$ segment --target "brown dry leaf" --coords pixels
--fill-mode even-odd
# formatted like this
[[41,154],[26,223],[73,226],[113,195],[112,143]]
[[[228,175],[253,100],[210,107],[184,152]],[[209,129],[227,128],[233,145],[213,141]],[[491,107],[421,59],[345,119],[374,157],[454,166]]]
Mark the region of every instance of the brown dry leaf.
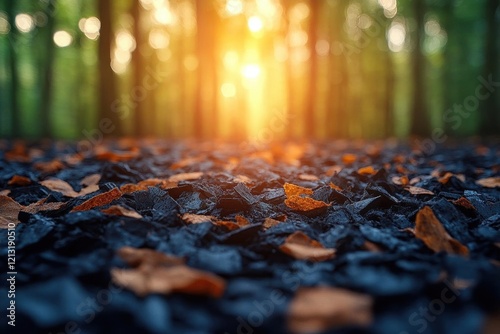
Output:
[[83,157],[81,154],[77,153],[75,154],[69,155],[63,156],[65,157],[61,160],[64,161],[67,165],[74,166],[75,166],[82,162],[83,158]]
[[397,185],[406,186],[409,184],[409,180],[407,176],[405,175],[401,176],[393,176],[391,179],[392,183],[396,184]]
[[[23,209],[23,206],[18,203],[11,198],[7,196],[0,195],[0,217],[4,218],[7,222],[12,222],[17,224],[19,222],[18,219],[19,212]],[[1,226],[6,229],[6,225],[5,227]],[[3,223],[0,225],[3,225],[4,221]]]
[[62,202],[56,202],[46,203],[47,198],[44,198],[35,203],[33,203],[25,207],[23,207],[21,211],[26,212],[33,214],[43,211],[51,211],[58,210],[63,207],[66,203]]
[[242,175],[237,175],[233,180],[233,182],[237,183],[241,183],[248,184],[252,183],[252,181],[249,177]]
[[431,208],[426,206],[418,212],[416,217],[415,236],[420,239],[431,249],[435,252],[444,251],[451,254],[468,255],[468,249],[458,241],[450,236],[436,216]]
[[357,160],[357,156],[353,154],[344,154],[342,157],[342,162],[347,165],[351,165],[352,164]]
[[320,201],[307,197],[301,197],[294,194],[285,200],[285,205],[291,209],[295,211],[306,213],[319,213],[325,211],[330,205],[322,201]]
[[92,174],[83,178],[80,183],[83,186],[87,187],[93,185],[97,185],[101,179],[101,175],[99,174]]
[[65,165],[59,160],[56,159],[51,161],[45,162],[38,162],[33,165],[34,168],[39,171],[45,174],[52,174],[57,172],[65,168]]
[[98,160],[104,160],[113,162],[117,162],[128,161],[138,157],[140,152],[138,151],[140,150],[123,151],[119,152],[112,151],[108,151],[105,149],[98,149],[96,153],[95,154],[95,158]]
[[339,192],[343,191],[342,190],[342,188],[338,186],[331,182],[329,184],[330,188]]
[[383,250],[380,246],[373,242],[366,240],[365,241],[363,245],[363,247],[367,250],[376,253],[382,252]]
[[357,173],[361,175],[374,175],[378,172],[372,167],[374,166],[367,166],[358,169]]
[[339,173],[343,168],[342,167],[342,166],[337,165],[328,168],[325,173],[326,176],[332,176]]
[[141,219],[142,217],[140,214],[133,210],[127,209],[119,205],[113,205],[106,209],[101,210],[101,213],[102,212],[109,215],[114,215],[128,217]]
[[92,185],[84,188],[79,192],[74,191],[71,185],[65,181],[59,179],[51,179],[45,180],[40,182],[40,184],[53,191],[59,192],[68,197],[74,198],[86,195],[99,190],[99,187],[96,185]]
[[301,174],[297,177],[301,180],[306,181],[310,181],[315,182],[313,181],[318,181],[320,180],[316,175],[310,174]]
[[464,182],[466,181],[465,176],[466,175],[460,174],[454,174],[450,172],[446,172],[443,176],[439,177],[438,180],[441,184],[447,184],[451,178],[452,177],[454,176],[461,181]]
[[236,222],[219,220],[212,222],[213,224],[217,226],[224,227],[230,231],[249,225],[250,223],[245,217],[238,215],[235,218]]
[[281,223],[282,223],[281,221],[271,218],[266,218],[263,224],[263,228],[266,229],[268,229]]
[[372,323],[373,319],[372,311],[373,299],[368,295],[357,293],[344,289],[328,287],[315,287],[311,288],[300,288],[291,303],[287,313],[287,326],[291,333],[311,333],[322,332],[331,328],[347,326],[354,326],[367,327]]
[[115,268],[111,270],[111,274],[113,282],[120,286],[124,287],[131,290],[140,296],[144,296],[148,294],[157,293],[167,294],[174,293],[179,293],[195,295],[202,295],[217,298],[221,297],[224,292],[226,283],[222,278],[211,273],[190,268],[184,265],[176,265],[169,267],[159,266],[155,267],[151,266],[142,266],[136,269],[119,269]]
[[482,186],[482,187],[493,188],[500,187],[500,177],[489,177],[491,178],[487,178],[481,179],[476,181],[476,184]]
[[4,153],[4,156],[7,161],[16,162],[30,162],[31,158],[28,153],[27,150],[25,143],[21,141],[16,141],[18,142],[15,142],[12,149],[11,150]]
[[150,178],[152,179],[147,179],[140,182],[136,184],[126,184],[121,186],[120,190],[124,193],[130,193],[138,191],[144,191],[151,187],[158,186],[163,189],[168,189],[175,188],[178,184],[177,182],[171,181],[165,179],[155,178]]
[[117,253],[128,265],[132,267],[149,266],[162,266],[181,265],[185,263],[185,260],[182,258],[166,254],[150,249],[142,249],[126,246],[118,249]]
[[284,253],[293,257],[300,260],[320,261],[324,261],[333,258],[335,254],[335,249],[326,248],[319,242],[310,238],[304,233],[299,231],[298,231],[290,235],[286,238],[284,244],[280,246],[280,250]]
[[14,175],[8,182],[8,185],[25,186],[29,185],[32,181],[27,177],[18,175]]
[[202,177],[204,173],[202,172],[192,172],[188,173],[183,173],[174,175],[170,177],[169,177],[168,181],[174,182],[189,181],[198,179]]
[[473,205],[468,199],[464,197],[460,197],[459,199],[452,201],[452,203],[458,206],[460,206],[468,210],[476,210],[476,209]]
[[404,189],[410,192],[411,194],[416,195],[434,195],[434,193],[432,191],[422,188],[414,186],[406,186]]
[[283,187],[285,192],[286,197],[296,196],[305,195],[311,195],[313,194],[313,190],[289,183],[285,183]]
[[113,188],[107,192],[97,195],[93,197],[79,205],[73,208],[71,212],[80,211],[84,211],[89,210],[96,207],[102,206],[108,204],[122,196],[122,192],[117,188]]
[[183,168],[197,163],[203,161],[203,157],[188,157],[173,163],[169,168],[173,170]]
[[8,196],[6,195],[10,194],[11,190],[7,189],[3,189],[5,190],[0,190],[0,195],[3,196]]
[[189,224],[196,224],[208,222],[213,222],[217,219],[213,216],[203,215],[192,214],[190,213],[186,213],[181,216],[181,219],[185,222]]

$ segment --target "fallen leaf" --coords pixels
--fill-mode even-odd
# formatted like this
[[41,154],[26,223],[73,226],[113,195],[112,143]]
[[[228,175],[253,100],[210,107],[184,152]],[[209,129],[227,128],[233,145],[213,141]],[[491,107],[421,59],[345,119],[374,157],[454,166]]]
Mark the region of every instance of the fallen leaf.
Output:
[[307,197],[301,197],[294,194],[285,200],[285,205],[291,209],[295,211],[306,213],[320,213],[326,210],[330,205],[322,201],[320,201]]
[[375,243],[371,242],[372,241],[365,240],[363,246],[366,250],[377,253],[380,252],[384,251],[383,250],[380,246]]
[[228,230],[230,231],[238,229],[245,226],[249,225],[250,223],[245,217],[238,215],[235,218],[236,222],[220,220],[217,220],[213,222],[212,223],[217,226],[224,227]]
[[188,173],[182,173],[174,175],[170,177],[169,177],[168,181],[174,182],[189,181],[198,179],[202,177],[204,173],[202,172],[192,172]]
[[450,236],[436,216],[431,208],[426,206],[418,212],[416,217],[415,236],[422,241],[431,249],[435,252],[439,252],[444,251],[451,254],[468,255],[468,249],[458,241]]
[[155,178],[150,178],[152,179],[147,179],[140,182],[136,184],[126,184],[120,187],[120,190],[124,193],[130,193],[138,191],[144,191],[151,187],[158,186],[163,189],[168,189],[175,188],[178,184],[178,182],[170,181],[165,179]]
[[203,159],[203,157],[188,157],[173,163],[170,167],[170,169],[175,170],[173,169],[178,169],[182,168],[201,162]]
[[357,171],[358,174],[363,175],[374,175],[378,172],[372,167],[374,166],[367,166],[365,167],[359,168]]
[[407,176],[405,175],[401,176],[393,176],[391,179],[392,183],[396,184],[397,185],[406,186],[409,184],[409,180]]
[[330,188],[339,192],[343,191],[342,190],[342,188],[338,186],[331,182],[329,184]]
[[122,260],[132,267],[151,266],[162,266],[181,265],[185,263],[185,260],[182,258],[166,254],[150,249],[142,249],[125,246],[117,250],[117,253]]
[[263,226],[264,229],[268,229],[281,223],[282,223],[281,221],[271,218],[266,218],[262,226]]
[[304,232],[298,231],[290,235],[286,238],[284,244],[280,245],[280,250],[284,253],[293,257],[300,260],[320,261],[324,261],[333,258],[335,254],[335,249],[326,248],[319,242],[308,237]]
[[39,171],[45,174],[52,174],[57,172],[65,168],[65,165],[59,160],[56,159],[51,161],[45,162],[38,162],[33,165],[34,168]]
[[286,197],[296,196],[305,195],[312,195],[314,190],[303,187],[289,183],[285,183],[283,187],[285,192]]
[[25,207],[23,207],[21,211],[26,212],[33,214],[43,211],[51,211],[58,210],[63,207],[66,203],[62,202],[54,202],[46,203],[47,199],[48,198],[45,198],[35,203],[33,203]]
[[[19,222],[18,217],[19,213],[23,208],[23,206],[18,203],[11,198],[7,196],[0,195],[0,217],[4,218],[7,222],[11,222],[16,224]],[[6,227],[1,226],[5,229]],[[3,225],[4,221],[1,225]]]
[[249,177],[242,175],[237,175],[233,180],[233,182],[237,183],[241,183],[248,184],[252,183],[252,181]]
[[12,190],[6,189],[0,191],[0,195],[5,196],[9,195],[11,191]]
[[92,185],[84,188],[79,192],[74,191],[71,185],[65,181],[58,179],[53,178],[46,180],[40,182],[40,184],[53,191],[59,192],[68,197],[74,198],[86,195],[99,190],[99,187],[96,185]]
[[452,177],[454,176],[455,177],[461,181],[464,182],[466,181],[465,176],[466,175],[460,174],[454,174],[450,172],[446,172],[444,175],[438,178],[438,182],[439,182],[442,184],[447,184],[451,178]]
[[332,176],[339,173],[342,169],[342,166],[337,165],[335,166],[329,167],[325,173],[326,176]]
[[189,224],[196,224],[208,222],[213,222],[217,219],[213,216],[203,215],[192,214],[190,213],[186,213],[181,216],[181,219],[185,222]]
[[93,185],[97,185],[99,182],[101,178],[101,175],[99,174],[91,174],[82,179],[80,183],[82,186],[86,186],[87,187]]
[[105,150],[98,150],[95,154],[95,158],[98,160],[103,160],[107,161],[114,162],[128,161],[138,157],[139,156],[139,152],[138,150],[126,151],[114,152],[116,151],[110,151],[103,149]]
[[476,209],[472,203],[466,198],[464,197],[460,197],[459,199],[452,201],[452,203],[458,206],[460,206],[468,210],[476,210]]
[[347,165],[350,165],[354,163],[357,159],[356,155],[352,154],[344,154],[342,157],[342,162]]
[[487,178],[481,179],[476,181],[476,184],[482,186],[482,187],[493,188],[500,187],[500,177],[489,177],[491,178]]
[[109,215],[114,215],[128,217],[141,219],[142,217],[140,214],[133,210],[127,209],[119,205],[113,205],[106,209],[101,210],[101,213],[102,212]]
[[8,182],[8,185],[14,186],[12,185],[19,186],[26,186],[30,184],[31,184],[32,181],[27,177],[18,175],[14,175]]
[[211,273],[195,269],[190,268],[184,265],[177,265],[169,267],[157,266],[158,267],[146,266],[142,266],[136,269],[121,269],[115,268],[111,269],[111,274],[113,282],[118,285],[131,290],[135,293],[140,296],[156,293],[166,294],[175,293],[180,293],[194,295],[203,295],[215,298],[221,297],[224,292],[226,283],[222,278]]
[[404,189],[414,195],[434,195],[434,193],[432,191],[422,188],[414,186],[406,186]]
[[299,288],[291,303],[287,313],[287,326],[290,332],[299,334],[304,333],[313,333],[322,332],[332,328],[347,326],[352,326],[367,327],[372,323],[373,319],[372,311],[373,299],[368,295],[362,294],[339,288],[325,287]]
[[93,197],[79,205],[73,208],[71,212],[80,211],[84,211],[89,210],[96,207],[102,206],[108,204],[122,196],[122,192],[117,188],[113,188],[107,192],[97,195]]
[[313,181],[318,181],[320,180],[317,176],[310,174],[301,174],[297,177],[301,180],[306,181],[310,181],[315,182]]

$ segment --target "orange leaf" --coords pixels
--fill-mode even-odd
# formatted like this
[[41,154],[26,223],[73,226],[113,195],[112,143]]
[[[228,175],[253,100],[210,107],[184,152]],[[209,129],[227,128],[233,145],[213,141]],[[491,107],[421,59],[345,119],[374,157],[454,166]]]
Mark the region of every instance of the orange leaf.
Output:
[[23,176],[15,175],[8,181],[8,185],[25,186],[31,184],[31,180],[27,177]]
[[410,192],[411,194],[416,195],[434,195],[434,193],[432,191],[422,188],[414,186],[406,186],[404,189]]
[[89,210],[95,207],[102,206],[108,204],[122,196],[122,192],[117,188],[113,188],[113,189],[109,191],[95,196],[75,207],[73,209],[71,212],[80,211],[84,211]]
[[95,154],[95,158],[99,160],[104,160],[114,162],[128,161],[138,157],[139,156],[139,152],[138,150],[126,151],[116,152],[112,151],[108,151],[105,149],[98,149],[96,153]]
[[111,274],[113,282],[130,290],[140,296],[156,293],[168,294],[173,293],[180,293],[194,295],[203,295],[217,298],[221,297],[224,292],[226,283],[222,278],[213,274],[199,270],[193,269],[183,265],[178,265],[169,267],[159,267],[143,266],[136,269],[119,269],[115,268],[111,270]]
[[126,184],[121,186],[120,190],[124,193],[130,193],[138,191],[144,191],[151,187],[158,186],[163,189],[170,189],[176,187],[178,183],[177,182],[171,181],[164,179],[154,178],[150,178],[152,179],[147,179],[140,182],[136,184]]
[[298,176],[300,180],[309,181],[319,181],[319,178],[317,176],[310,174],[301,174]]
[[150,249],[142,249],[126,246],[118,249],[117,253],[128,265],[132,267],[149,266],[161,266],[180,265],[185,263],[185,259],[166,254]]
[[487,178],[481,179],[476,181],[476,184],[482,186],[482,187],[493,188],[500,187],[500,177],[489,177],[491,178]]
[[106,209],[101,210],[101,212],[102,212],[109,215],[114,215],[128,217],[141,219],[143,217],[138,213],[136,211],[127,209],[119,205],[113,205]]
[[337,191],[340,192],[342,191],[342,188],[338,186],[331,182],[329,184],[330,188],[332,188],[332,189]]
[[400,177],[399,176],[395,176],[391,178],[392,183],[397,184],[395,185],[407,186],[409,184],[409,180],[407,176],[405,175],[404,175]]
[[202,177],[204,173],[202,172],[191,172],[189,173],[183,173],[174,175],[170,177],[169,177],[168,181],[175,182],[187,181],[194,180],[198,179]]
[[181,216],[181,219],[185,222],[189,224],[196,224],[208,222],[213,222],[217,219],[215,217],[206,215],[200,215],[188,213],[186,213]]
[[238,228],[246,226],[250,224],[250,223],[245,217],[238,215],[235,218],[236,222],[219,220],[213,222],[214,225],[224,227],[230,231],[238,229]]
[[371,166],[367,166],[365,167],[359,168],[357,172],[361,175],[374,175],[378,172]]
[[352,154],[344,154],[342,157],[342,162],[347,165],[350,165],[354,163],[357,159],[356,155]]
[[305,195],[311,195],[313,194],[313,190],[289,183],[285,183],[283,187],[285,192],[286,197],[296,196]]
[[465,182],[465,176],[462,174],[454,174],[450,172],[446,172],[443,176],[438,178],[438,181],[442,184],[447,184],[451,178],[451,177],[455,176],[458,179],[463,182]]
[[3,223],[8,222],[17,223],[19,222],[18,217],[20,211],[22,210],[23,206],[18,203],[11,198],[6,196],[0,195],[0,216],[5,220],[1,225],[0,223],[0,227],[7,228],[7,226],[3,226]]
[[372,297],[367,295],[349,291],[344,289],[327,287],[314,287],[312,288],[300,288],[291,303],[287,313],[287,327],[291,333],[314,333],[326,331],[331,328],[347,326],[356,326],[367,327],[373,322],[372,309],[373,302]]
[[322,244],[317,241],[310,238],[302,232],[298,231],[288,236],[285,241],[283,245],[280,246],[280,250],[284,253],[293,257],[300,260],[320,261],[324,261],[333,258],[335,254],[335,249],[331,249],[325,248]]
[[460,198],[451,202],[454,204],[460,206],[468,210],[476,210],[476,209],[473,205],[468,199],[464,197],[460,197]]
[[173,169],[178,169],[186,167],[197,163],[202,161],[204,159],[201,157],[188,157],[173,163],[170,167],[170,169],[175,170]]
[[96,185],[98,184],[101,178],[101,175],[99,174],[91,174],[82,179],[83,180],[79,183],[82,185],[88,187],[86,186]]
[[57,172],[65,168],[65,166],[61,161],[57,160],[51,160],[53,161],[45,162],[38,162],[33,165],[34,168],[39,171],[46,174],[52,174]]
[[430,207],[426,206],[417,213],[416,219],[415,236],[420,239],[431,249],[435,252],[444,251],[451,254],[468,255],[468,249],[458,241],[450,236],[436,216]]
[[263,228],[266,229],[268,229],[281,223],[281,221],[271,218],[266,218],[263,224]]
[[320,213],[326,210],[330,206],[326,202],[316,200],[308,197],[301,197],[294,194],[285,200],[285,204],[292,210],[301,212],[306,213]]

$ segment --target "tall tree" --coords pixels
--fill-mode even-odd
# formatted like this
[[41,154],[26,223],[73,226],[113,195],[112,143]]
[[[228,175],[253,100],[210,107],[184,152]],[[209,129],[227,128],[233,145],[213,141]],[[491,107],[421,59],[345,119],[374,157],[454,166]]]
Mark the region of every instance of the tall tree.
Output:
[[99,77],[100,81],[99,86],[99,124],[102,120],[107,119],[113,123],[109,126],[103,126],[107,129],[102,131],[106,134],[115,136],[120,135],[120,126],[117,114],[112,112],[111,108],[113,103],[116,99],[116,90],[115,75],[111,67],[111,47],[113,44],[113,37],[112,10],[113,0],[108,0],[106,1],[98,1],[98,11],[101,24],[99,43]]
[[[141,52],[144,42],[143,34],[141,30],[141,7],[140,2],[133,0],[131,7],[131,15],[133,19],[133,33],[136,43],[136,47],[132,54],[132,77],[134,87],[141,87],[144,74],[144,58]],[[134,123],[133,131],[135,136],[142,137],[146,136],[145,119],[146,115],[145,114],[144,101],[137,101],[132,108],[132,112]]]
[[318,94],[317,90],[318,84],[318,60],[316,50],[317,37],[318,33],[319,15],[321,2],[316,0],[310,0],[310,14],[308,39],[310,52],[310,58],[309,65],[310,63],[309,90],[306,99],[306,108],[304,118],[305,137],[310,139],[315,136],[316,125],[315,123],[317,110],[316,105]]
[[[493,77],[493,81],[498,81],[498,69],[499,55],[497,45],[496,45],[498,37],[498,25],[496,21],[496,15],[499,8],[500,0],[487,0],[485,7],[486,30],[485,57],[483,73],[483,78],[487,81],[489,77]],[[483,135],[498,135],[498,126],[500,123],[500,118],[498,115],[499,110],[497,108],[495,98],[497,92],[491,92],[490,96],[483,101],[480,111],[480,133]]]
[[19,80],[16,47],[16,41],[19,36],[19,33],[14,25],[16,14],[16,5],[17,1],[13,0],[7,0],[7,4],[6,8],[9,22],[10,22],[12,27],[9,36],[9,57],[10,79],[10,93],[11,131],[10,133],[11,137],[17,137],[21,136],[21,118],[18,98]]
[[410,120],[411,124],[410,133],[417,136],[428,136],[430,132],[430,120],[425,100],[426,96],[425,91],[425,77],[424,73],[425,69],[425,59],[423,54],[422,45],[425,34],[424,29],[425,21],[425,1],[413,1],[413,7],[416,26],[414,40],[414,46],[412,64],[413,88],[413,94]]
[[44,33],[44,42],[45,46],[44,59],[44,66],[42,74],[42,91],[40,105],[39,115],[41,122],[42,137],[47,138],[53,135],[51,120],[51,111],[53,79],[54,50],[53,35],[54,36],[56,0],[49,0],[46,5],[45,12],[48,13],[47,18],[47,22]]

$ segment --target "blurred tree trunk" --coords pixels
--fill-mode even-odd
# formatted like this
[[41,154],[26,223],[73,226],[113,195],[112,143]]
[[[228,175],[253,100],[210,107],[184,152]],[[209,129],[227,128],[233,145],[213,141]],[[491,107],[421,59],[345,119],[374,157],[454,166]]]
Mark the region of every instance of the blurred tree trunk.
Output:
[[216,133],[217,121],[216,98],[217,90],[216,86],[217,82],[216,73],[217,72],[215,54],[216,51],[215,46],[216,18],[217,14],[213,5],[213,2],[204,0],[196,0],[196,6],[197,28],[197,56],[198,62],[197,75],[196,102],[194,120],[194,135],[198,137],[203,137],[212,135]]
[[318,111],[316,107],[316,101],[318,96],[317,87],[318,87],[317,80],[318,62],[316,50],[317,35],[319,20],[319,14],[321,2],[316,0],[310,0],[310,7],[309,38],[308,37],[310,53],[310,66],[309,89],[307,97],[306,96],[307,102],[304,118],[304,133],[306,138],[310,139],[317,135],[315,132],[316,128],[316,114]]
[[99,18],[101,22],[101,26],[99,40],[99,97],[99,110],[98,125],[111,122],[112,126],[105,126],[106,130],[102,129],[106,135],[118,136],[121,134],[121,127],[116,113],[113,113],[111,109],[113,103],[116,99],[116,89],[115,76],[111,66],[111,47],[113,44],[113,36],[114,38],[112,19],[112,0],[98,1],[98,8]]
[[[132,54],[132,69],[133,73],[132,75],[133,87],[141,87],[144,74],[144,58],[141,54],[140,50],[142,49],[144,42],[141,27],[141,6],[139,1],[133,0],[131,8],[131,15],[133,19],[133,32],[132,32],[136,42],[136,47]],[[134,121],[133,128],[134,135],[138,137],[143,137],[146,135],[145,122],[145,114],[144,101],[136,101],[131,109],[132,113],[132,117]]]
[[[441,83],[443,86],[443,98],[444,110],[447,110],[452,107],[454,98],[455,89],[454,89],[456,82],[454,79],[454,70],[455,60],[454,53],[452,48],[456,45],[458,34],[456,33],[455,24],[456,24],[454,8],[454,0],[447,0],[444,5],[441,21],[446,32],[448,40],[445,46],[443,68],[443,74]],[[447,134],[451,135],[455,132],[452,127],[453,122],[444,122],[444,129]]]
[[410,121],[411,123],[410,134],[418,136],[428,136],[430,133],[430,120],[427,109],[425,100],[426,96],[425,91],[425,77],[424,73],[425,69],[425,59],[423,54],[422,45],[424,34],[425,5],[424,1],[414,1],[413,4],[414,15],[416,24],[416,29],[414,43],[415,47],[413,51],[412,67],[413,81],[413,95]]
[[394,135],[394,68],[393,70],[394,65],[392,59],[391,51],[388,49],[384,52],[385,64],[386,81],[385,98],[384,96],[385,104],[384,127],[384,137],[390,137]]
[[[498,78],[498,69],[499,55],[496,43],[498,38],[498,29],[495,17],[499,7],[499,0],[487,0],[485,8],[486,29],[485,58],[483,73],[484,80],[489,81],[490,76],[494,82],[498,82],[500,78]],[[480,134],[488,136],[498,135],[498,127],[500,123],[500,118],[498,115],[499,110],[497,109],[495,97],[498,93],[489,91],[490,96],[483,100],[480,110]],[[486,86],[483,90],[487,90]]]
[[19,83],[18,66],[17,64],[16,45],[19,34],[14,25],[16,13],[16,0],[7,0],[6,11],[7,9],[8,20],[12,25],[11,31],[9,37],[9,55],[10,81],[11,86],[10,89],[10,100],[11,126],[10,135],[15,138],[21,136],[21,121],[18,97]]
[[[43,56],[44,62],[42,76],[42,92],[41,96],[39,116],[41,120],[41,134],[43,138],[47,138],[53,135],[51,118],[52,96],[53,78],[54,52],[55,45],[54,47],[53,37],[55,29],[55,15],[47,15],[47,26],[44,28],[45,32],[45,51]],[[47,2],[46,13],[55,13],[55,0],[52,0]]]

